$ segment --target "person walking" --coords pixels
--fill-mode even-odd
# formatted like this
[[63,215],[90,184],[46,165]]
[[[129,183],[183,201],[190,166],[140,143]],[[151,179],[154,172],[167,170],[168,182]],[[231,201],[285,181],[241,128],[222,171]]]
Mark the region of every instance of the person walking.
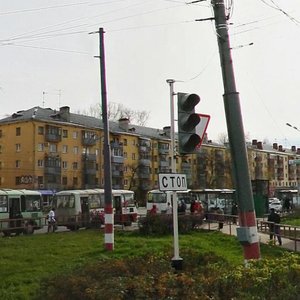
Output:
[[56,228],[55,210],[55,208],[52,208],[48,214],[48,233],[50,232],[54,232]]
[[270,240],[272,241],[274,236],[277,237],[277,238],[279,245],[282,245],[282,242],[280,234],[280,225],[279,225],[281,221],[280,215],[277,213],[276,212],[274,208],[272,208],[268,217],[269,226],[270,232]]
[[171,215],[173,211],[173,209],[170,203],[168,201],[166,212],[166,214]]

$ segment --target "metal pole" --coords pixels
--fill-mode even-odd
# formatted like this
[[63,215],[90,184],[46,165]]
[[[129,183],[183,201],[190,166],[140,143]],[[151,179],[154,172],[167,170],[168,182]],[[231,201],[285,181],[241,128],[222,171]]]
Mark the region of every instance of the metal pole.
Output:
[[241,227],[238,233],[238,239],[242,242],[244,249],[244,257],[246,261],[250,259],[260,259],[260,251],[258,235],[257,231],[253,197],[251,182],[249,171],[246,145],[240,105],[239,94],[236,90],[235,80],[228,33],[227,18],[225,10],[224,0],[211,0],[213,6],[215,19],[215,25],[217,34],[224,89],[224,103],[227,125],[230,146],[233,166],[239,211],[239,223]]
[[[181,270],[182,268],[183,259],[179,256],[179,248],[178,227],[178,223],[177,196],[176,192],[172,192],[172,196],[173,201],[172,205],[173,211],[173,236],[174,252],[174,256],[172,259],[172,266],[177,270]],[[170,131],[171,137],[171,170],[173,174],[176,173],[176,168],[175,145],[175,129],[174,122],[175,124],[174,113],[174,84],[175,80],[171,79],[167,79],[167,83],[169,84],[170,88],[170,106],[171,128],[171,133]]]
[[112,198],[112,186],[111,163],[111,153],[109,137],[109,126],[107,110],[107,103],[106,80],[105,63],[104,40],[104,31],[101,27],[99,31],[100,69],[101,79],[102,117],[104,130],[104,176],[105,208],[105,236],[104,234],[105,242],[105,250],[114,250],[114,220]]

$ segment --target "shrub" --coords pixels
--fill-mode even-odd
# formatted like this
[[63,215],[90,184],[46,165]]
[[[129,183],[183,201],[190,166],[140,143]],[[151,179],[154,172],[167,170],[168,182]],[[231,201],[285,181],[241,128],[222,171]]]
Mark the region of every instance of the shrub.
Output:
[[[161,235],[173,233],[173,215],[165,214],[161,214],[151,215],[149,214],[144,217],[140,218],[138,223],[139,227],[139,232],[146,235],[157,234]],[[196,215],[186,214],[182,215],[178,214],[178,229],[179,233],[186,233],[200,226],[203,222],[203,215]]]
[[290,300],[299,299],[300,289],[300,259],[298,255],[287,253],[278,259],[266,260],[257,260],[249,262],[248,266],[234,266],[212,252],[201,253],[190,249],[182,251],[183,262],[183,270],[175,271],[171,266],[171,255],[168,251],[159,255],[149,255],[135,258],[103,260],[95,264],[90,264],[71,273],[47,279],[43,282],[37,299],[78,300],[95,300],[100,299],[105,300],[118,299],[122,300],[141,299],[193,299],[236,300],[240,299],[247,300],[270,300],[281,299]]

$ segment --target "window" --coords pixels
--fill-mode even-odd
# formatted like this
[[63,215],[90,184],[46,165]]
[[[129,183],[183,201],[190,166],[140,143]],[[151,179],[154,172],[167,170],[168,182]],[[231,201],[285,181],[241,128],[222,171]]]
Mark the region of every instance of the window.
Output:
[[113,151],[113,156],[118,157],[122,157],[123,153],[120,148],[114,148]]
[[49,152],[53,152],[51,153],[55,152],[56,154],[57,150],[57,145],[55,144],[50,144],[49,147]]
[[44,127],[40,126],[38,128],[38,135],[44,135]]
[[125,159],[127,159],[127,152],[123,152],[125,153],[123,154]]
[[[8,197],[4,195],[2,196],[0,196],[0,212],[8,212]],[[0,183],[1,185],[1,181],[0,179]]]
[[20,152],[21,150],[21,144],[17,143],[19,144],[16,144],[16,152]]
[[62,163],[62,167],[63,169],[67,169],[67,161],[63,161]]
[[38,184],[43,184],[43,176],[38,176]]
[[73,185],[76,186],[78,185],[78,178],[77,177],[73,177]]
[[2,145],[0,145],[0,153],[2,153]]
[[68,138],[68,130],[63,130],[62,134],[63,138]]
[[67,185],[67,177],[62,177],[62,183],[63,185]]
[[124,139],[124,146],[127,146],[127,139]]
[[124,179],[124,186],[127,186],[128,184],[128,180],[126,179]]
[[62,149],[62,153],[67,153],[68,151],[68,146],[67,145],[63,145]]
[[44,151],[44,143],[39,143],[37,147],[37,151],[41,152]]
[[135,157],[135,153],[132,153],[132,160],[133,160],[137,159]]
[[21,134],[21,129],[22,128],[18,127],[16,129],[16,136],[20,136]]
[[78,146],[74,146],[73,148],[73,152],[74,154],[78,154],[79,153],[79,149]]
[[0,169],[2,169],[2,161],[0,161]]
[[78,162],[73,162],[73,168],[74,170],[78,169]]
[[20,160],[16,160],[15,164],[16,168],[20,168],[21,162]]
[[40,159],[37,161],[38,168],[39,167],[43,167],[44,165],[44,160]]
[[0,139],[2,136],[2,130],[0,130]]
[[73,133],[73,139],[77,139],[78,137],[78,133],[79,132],[75,131]]

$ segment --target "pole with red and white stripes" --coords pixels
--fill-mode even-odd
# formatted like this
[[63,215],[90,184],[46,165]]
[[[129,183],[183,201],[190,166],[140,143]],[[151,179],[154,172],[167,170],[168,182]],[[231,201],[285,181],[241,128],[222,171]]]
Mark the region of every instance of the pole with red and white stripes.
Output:
[[105,205],[105,236],[104,234],[105,249],[111,251],[114,249],[114,220],[112,198],[112,186],[111,163],[111,153],[109,135],[109,126],[107,110],[107,102],[106,81],[105,62],[104,39],[104,32],[103,28],[99,28],[99,42],[100,64],[101,86],[102,110],[102,116],[104,135],[104,183]]
[[224,91],[223,97],[226,117],[229,141],[233,166],[234,177],[236,189],[239,214],[239,228],[237,228],[237,235],[239,240],[243,246],[244,252],[244,257],[246,262],[250,259],[260,259],[260,251],[259,242],[256,224],[256,219],[251,181],[249,172],[247,152],[240,105],[239,94],[236,89],[228,30],[228,25],[227,21],[229,17],[226,14],[226,8],[229,12],[231,7],[225,8],[224,0],[212,0],[211,2],[213,7],[216,32],[218,42],[223,81]]

